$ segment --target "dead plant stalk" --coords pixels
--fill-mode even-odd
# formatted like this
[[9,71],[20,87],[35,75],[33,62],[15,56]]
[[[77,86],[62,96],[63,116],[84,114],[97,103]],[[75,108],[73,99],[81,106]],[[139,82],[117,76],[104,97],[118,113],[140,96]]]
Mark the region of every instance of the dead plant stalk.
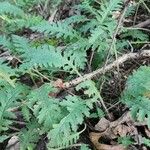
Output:
[[81,77],[79,77],[68,82],[65,82],[64,85],[65,88],[69,88],[78,84],[88,79],[92,79],[94,77],[98,75],[102,75],[111,70],[114,68],[118,67],[117,66],[122,64],[128,60],[133,59],[137,59],[143,57],[150,57],[150,50],[143,50],[142,52],[132,53],[124,54],[123,56],[119,57],[113,62],[109,64],[108,65],[98,69],[90,73],[86,74]]

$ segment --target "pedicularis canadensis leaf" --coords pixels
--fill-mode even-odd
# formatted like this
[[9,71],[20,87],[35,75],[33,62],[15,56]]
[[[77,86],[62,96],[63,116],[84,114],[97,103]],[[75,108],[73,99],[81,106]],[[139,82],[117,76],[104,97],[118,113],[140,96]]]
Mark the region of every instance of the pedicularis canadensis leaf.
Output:
[[138,70],[133,72],[133,75],[130,76],[127,81],[125,90],[124,91],[122,95],[122,96],[121,100],[131,109],[131,113],[134,118],[140,121],[142,121],[146,120],[149,127],[150,127],[150,99],[149,95],[150,91],[150,67],[144,66],[142,68],[141,66]]
[[[71,89],[65,89],[63,81],[65,82],[82,75],[91,70],[95,70],[91,66],[101,67],[109,51],[111,60],[121,51],[125,48],[131,46],[131,42],[138,42],[149,41],[148,37],[145,33],[134,28],[133,30],[123,27],[122,22],[119,28],[118,38],[113,39],[115,33],[118,26],[118,22],[119,17],[114,17],[115,12],[121,15],[124,7],[124,0],[83,0],[74,6],[71,5],[71,14],[70,12],[60,16],[60,20],[56,19],[60,9],[56,7],[57,13],[53,15],[49,14],[51,6],[51,4],[60,4],[61,0],[53,0],[49,1],[41,0],[16,0],[12,1],[8,0],[1,0],[0,5],[0,83],[0,142],[2,142],[14,134],[19,137],[20,145],[20,150],[27,150],[36,149],[36,143],[43,140],[47,145],[47,149],[65,149],[71,146],[78,141],[81,133],[85,130],[86,126],[84,123],[84,119],[94,116],[100,117],[104,115],[102,107],[97,105],[98,100],[102,102],[100,91],[94,81],[86,80],[75,87]],[[150,127],[150,71],[149,67],[142,67],[129,77],[126,88],[122,95],[122,100],[131,110],[132,115],[136,118],[141,121],[146,118]],[[88,146],[81,144],[81,150],[89,150]],[[129,16],[133,13],[133,9],[130,9],[130,12],[125,14],[125,18]],[[108,50],[113,42],[113,47],[111,52]],[[96,58],[100,64],[94,65]],[[54,15],[54,21],[47,21],[52,19]],[[127,18],[123,20],[132,20]],[[75,2],[70,0],[70,3]],[[63,19],[66,15],[67,18]],[[97,107],[97,113],[95,110]]]

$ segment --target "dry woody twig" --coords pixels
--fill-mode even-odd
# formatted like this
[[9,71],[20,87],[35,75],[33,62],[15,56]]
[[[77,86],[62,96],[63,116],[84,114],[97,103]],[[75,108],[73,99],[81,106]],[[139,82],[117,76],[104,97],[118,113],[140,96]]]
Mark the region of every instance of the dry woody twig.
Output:
[[64,87],[67,88],[69,88],[78,84],[84,81],[84,80],[91,79],[97,75],[101,75],[113,69],[114,68],[118,67],[117,66],[122,64],[128,60],[133,59],[137,59],[143,57],[150,57],[150,50],[143,50],[142,52],[132,53],[124,54],[124,55],[120,57],[116,60],[110,64],[108,64],[108,65],[98,69],[88,74],[83,75],[82,77],[77,77],[79,78],[74,79],[71,81],[64,83]]

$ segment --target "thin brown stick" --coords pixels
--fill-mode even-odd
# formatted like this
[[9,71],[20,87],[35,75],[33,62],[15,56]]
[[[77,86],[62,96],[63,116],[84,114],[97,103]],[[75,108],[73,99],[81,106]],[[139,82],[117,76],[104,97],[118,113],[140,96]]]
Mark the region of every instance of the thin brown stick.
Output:
[[132,27],[138,28],[142,28],[146,27],[150,25],[150,19],[147,19],[147,20],[138,24]]
[[74,86],[88,79],[91,79],[97,75],[101,75],[104,74],[109,71],[112,70],[112,69],[117,67],[117,65],[120,65],[128,60],[132,59],[136,59],[142,57],[150,57],[150,50],[144,50],[140,53],[131,53],[125,54],[113,62],[109,64],[108,65],[98,69],[88,74],[83,75],[82,77],[77,77],[79,78],[74,79],[71,81],[64,83],[64,87],[67,88]]
[[133,26],[135,26],[137,17],[140,4],[139,2],[138,5],[137,5],[135,13],[133,22]]

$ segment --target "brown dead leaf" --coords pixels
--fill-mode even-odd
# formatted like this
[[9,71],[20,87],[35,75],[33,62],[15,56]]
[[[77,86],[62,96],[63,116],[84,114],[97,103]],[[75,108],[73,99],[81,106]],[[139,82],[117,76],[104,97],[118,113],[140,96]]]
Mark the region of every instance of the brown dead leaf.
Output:
[[134,124],[135,122],[133,121],[129,112],[127,112],[123,114],[120,118],[115,121],[111,122],[104,118],[99,121],[95,126],[95,128],[96,130],[101,132],[102,134],[102,131],[104,136],[105,134],[105,136],[110,138],[113,139],[117,138],[118,136],[122,137],[128,135],[137,135],[137,130]]
[[57,79],[57,80],[53,82],[53,85],[54,87],[62,89],[65,88],[64,84],[62,80],[63,79]]
[[92,143],[93,143],[97,150],[126,150],[126,148],[125,148],[121,145],[119,144],[115,145],[111,145],[99,143],[100,140],[98,139],[102,138],[103,134],[99,133],[97,133],[91,132],[90,135],[90,139]]
[[120,135],[118,136],[123,137],[127,135],[128,135],[128,134],[133,132],[132,129],[133,128],[131,128],[126,125],[121,124],[122,125],[118,125],[116,128],[115,127],[113,131],[115,135]]
[[47,95],[50,97],[56,97],[57,95],[57,93],[51,92]]
[[101,118],[99,122],[95,125],[95,130],[102,132],[104,131],[109,127],[110,121],[109,122],[106,118],[102,117],[104,118]]
[[63,81],[61,79],[57,79],[57,80],[52,82],[52,85],[57,89],[56,92],[49,92],[48,95],[50,97],[56,97],[61,90],[65,88]]
[[[116,120],[111,122],[108,120],[104,118],[103,118],[95,125],[95,129],[101,133],[92,133],[90,134],[90,138],[93,143],[98,150],[122,150],[126,149],[120,145],[116,145],[116,141],[114,145],[114,140],[118,138],[119,137],[123,137],[129,135],[133,137],[135,142],[139,144],[139,140],[137,126],[136,128],[135,123],[137,124],[131,117],[130,112],[125,112],[121,117]],[[101,139],[108,140],[110,144],[111,145],[100,143],[99,142],[99,138],[101,142]]]
[[146,126],[144,129],[145,129],[145,132],[148,138],[150,138],[150,128],[149,130]]

